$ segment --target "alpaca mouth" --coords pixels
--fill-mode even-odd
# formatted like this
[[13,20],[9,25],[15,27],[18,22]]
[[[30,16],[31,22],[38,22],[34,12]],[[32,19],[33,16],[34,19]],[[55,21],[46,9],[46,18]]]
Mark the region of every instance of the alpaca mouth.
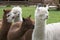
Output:
[[13,18],[7,18],[7,22],[12,22]]
[[48,16],[45,18],[48,19]]
[[7,20],[7,22],[11,23],[13,21],[11,20]]

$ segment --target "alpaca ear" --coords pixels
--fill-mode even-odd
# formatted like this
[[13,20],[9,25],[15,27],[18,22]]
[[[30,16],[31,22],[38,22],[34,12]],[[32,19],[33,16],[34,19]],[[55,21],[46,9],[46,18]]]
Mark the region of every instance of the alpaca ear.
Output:
[[49,4],[47,4],[46,7],[47,11],[49,8]]
[[31,16],[30,14],[28,18],[32,17]]

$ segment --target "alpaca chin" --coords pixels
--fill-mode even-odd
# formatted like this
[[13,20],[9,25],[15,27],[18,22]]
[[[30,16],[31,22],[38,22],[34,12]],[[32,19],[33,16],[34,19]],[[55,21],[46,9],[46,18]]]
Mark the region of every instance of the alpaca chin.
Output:
[[14,19],[13,19],[9,17],[8,19],[7,17],[7,22],[10,22],[8,23],[13,22]]
[[11,20],[7,20],[7,22],[11,23],[13,21]]

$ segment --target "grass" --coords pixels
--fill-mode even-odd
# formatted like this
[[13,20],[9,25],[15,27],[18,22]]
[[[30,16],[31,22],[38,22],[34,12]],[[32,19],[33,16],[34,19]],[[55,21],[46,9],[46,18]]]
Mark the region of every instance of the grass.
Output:
[[[51,23],[60,22],[60,11],[49,11],[49,17],[47,23]],[[22,13],[23,17],[29,17],[27,16],[32,15],[32,17],[30,18],[34,19],[34,15],[35,7],[22,7],[23,15]],[[3,9],[11,9],[13,7],[0,7],[0,19],[2,19],[3,15]]]
[[49,11],[49,16],[48,23],[51,23],[60,22],[60,11]]

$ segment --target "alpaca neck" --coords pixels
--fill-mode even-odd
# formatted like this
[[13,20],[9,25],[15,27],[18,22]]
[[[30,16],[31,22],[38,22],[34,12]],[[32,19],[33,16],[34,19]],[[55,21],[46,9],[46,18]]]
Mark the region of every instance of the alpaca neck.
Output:
[[8,31],[12,23],[6,22],[8,21],[4,18],[3,17],[2,27],[6,27],[4,28],[7,32]]
[[3,20],[1,29],[0,34],[0,39],[2,40],[6,40],[7,34],[12,23],[8,23],[5,15],[7,14],[4,14],[3,16]]
[[41,28],[45,28],[45,20],[41,20],[37,18],[35,20],[36,23],[35,24],[36,28],[39,28],[37,27]]
[[[22,23],[21,26],[16,33],[17,37],[16,35],[16,39],[13,40],[15,40],[19,39],[24,35],[27,30],[27,29],[24,25],[24,23]],[[21,22],[20,21],[20,23],[21,23]],[[17,35],[18,34],[20,35]]]
[[35,31],[34,35],[36,35],[34,40],[44,40],[44,38],[45,34],[44,36],[45,28],[45,20],[41,20],[38,18],[36,18],[35,21],[36,22],[35,25]]

